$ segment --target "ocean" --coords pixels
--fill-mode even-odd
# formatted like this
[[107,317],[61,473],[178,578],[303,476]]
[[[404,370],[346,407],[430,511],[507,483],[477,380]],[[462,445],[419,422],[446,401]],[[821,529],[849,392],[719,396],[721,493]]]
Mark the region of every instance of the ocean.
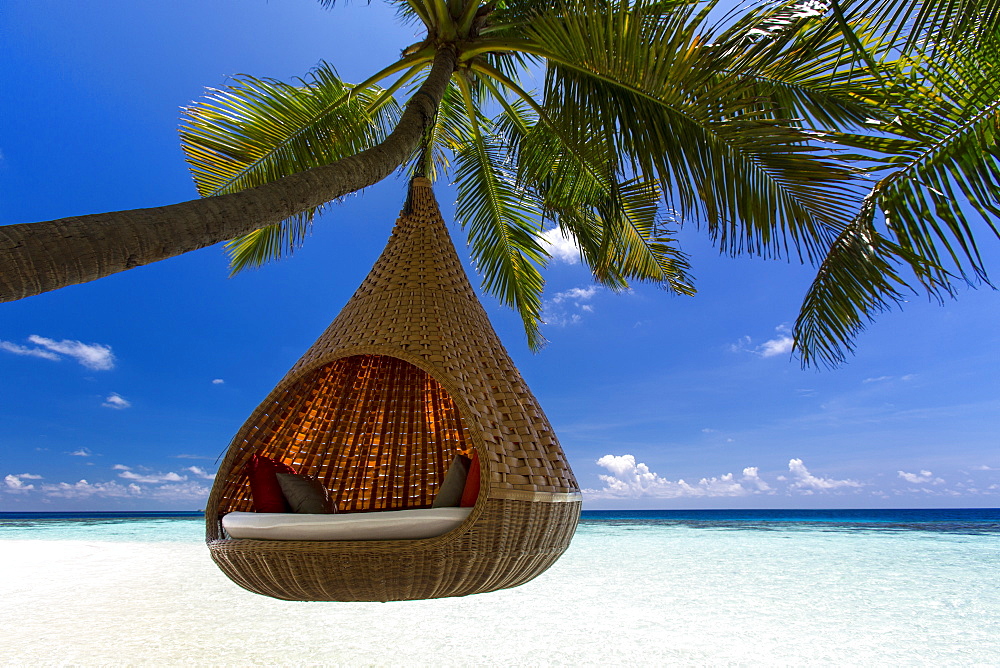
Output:
[[198,514],[0,514],[0,621],[0,665],[659,665],[1000,666],[1000,510],[702,511],[588,511],[565,557],[539,578],[516,589],[455,599],[386,603],[296,603],[273,600],[243,591],[216,570],[203,543],[203,522]]

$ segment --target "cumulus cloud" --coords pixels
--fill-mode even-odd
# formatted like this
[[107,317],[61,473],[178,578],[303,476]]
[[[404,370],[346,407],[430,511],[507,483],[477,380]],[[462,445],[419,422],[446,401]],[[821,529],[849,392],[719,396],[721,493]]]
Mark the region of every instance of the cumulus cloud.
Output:
[[212,384],[220,385],[225,383],[224,379],[218,378],[211,380]]
[[216,474],[210,474],[200,467],[196,466],[191,466],[184,469],[201,478],[209,480],[214,480]]
[[555,260],[564,262],[570,264],[575,264],[579,262],[580,258],[580,250],[574,240],[565,237],[559,227],[557,227],[546,231],[542,235],[543,242],[548,244],[547,250]]
[[604,484],[603,489],[587,489],[583,491],[590,499],[634,498],[723,497],[742,496],[769,491],[771,487],[760,478],[756,467],[744,468],[742,478],[730,473],[716,477],[705,477],[692,484],[682,479],[671,481],[650,470],[645,463],[638,463],[632,454],[617,456],[608,454],[595,461],[609,473],[597,476]]
[[587,302],[599,291],[599,286],[586,286],[573,288],[557,293],[550,298],[544,301],[542,319],[547,324],[559,326],[565,326],[578,323],[582,320],[581,312],[593,312],[593,306]]
[[133,483],[126,486],[116,482],[90,483],[86,479],[82,479],[76,483],[61,483],[42,486],[41,490],[47,496],[68,499],[81,499],[93,497],[110,497],[115,498],[140,496],[143,490],[137,485]]
[[922,470],[918,473],[910,473],[902,471],[897,471],[898,476],[908,482],[914,484],[930,484],[937,485],[942,484],[946,481],[939,477],[935,478],[930,470]]
[[205,501],[209,495],[210,491],[210,487],[195,481],[189,481],[184,483],[174,484],[166,484],[156,487],[142,490],[144,498],[151,498],[160,501]]
[[748,467],[743,469],[743,474],[742,481],[744,485],[754,487],[760,492],[769,491],[772,489],[768,484],[759,477],[759,471],[758,467]]
[[134,498],[138,497],[160,501],[189,501],[206,499],[210,491],[209,487],[193,481],[171,484],[165,484],[154,487],[143,487],[135,482],[124,484],[116,482],[91,483],[86,480],[81,480],[76,483],[63,483],[41,486],[43,494],[50,497],[69,499],[84,499],[93,497],[108,498]]
[[93,456],[92,452],[88,448],[82,447],[75,451],[68,453],[72,456],[85,457],[89,457]]
[[788,468],[793,480],[789,485],[789,488],[800,490],[804,493],[811,494],[817,491],[827,491],[840,488],[862,488],[862,483],[848,479],[840,480],[829,478],[818,477],[809,472],[801,459],[794,458],[789,461]]
[[779,337],[766,341],[758,347],[757,351],[760,356],[766,358],[781,355],[790,354],[793,348],[793,340],[790,336],[784,335]]
[[160,473],[140,473],[125,465],[117,464],[112,469],[121,471],[118,475],[118,477],[138,483],[154,484],[170,482],[182,482],[187,480],[187,477],[174,472]]
[[[139,498],[169,502],[205,501],[211,489],[201,481],[194,481],[175,472],[161,473],[136,472],[131,467],[116,463],[112,468],[120,472],[119,476],[123,481],[92,482],[82,479],[74,483],[64,482],[35,485],[23,481],[41,479],[41,476],[27,473],[7,475],[0,483],[0,491],[12,493],[37,494],[46,497],[75,500],[94,498]],[[191,472],[206,480],[211,480],[214,476],[197,467],[190,467]]]
[[26,492],[35,489],[34,485],[29,483],[25,484],[24,480],[35,480],[42,479],[42,476],[28,473],[20,474],[9,474],[4,477],[4,491],[12,493]]
[[102,406],[119,410],[122,410],[131,407],[131,403],[117,393],[113,392],[103,401]]

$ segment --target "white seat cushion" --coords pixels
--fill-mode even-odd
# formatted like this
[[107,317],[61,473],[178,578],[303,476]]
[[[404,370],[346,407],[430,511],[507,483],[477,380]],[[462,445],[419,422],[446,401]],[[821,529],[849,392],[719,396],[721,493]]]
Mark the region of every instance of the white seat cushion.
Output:
[[445,508],[417,509],[360,513],[314,514],[234,512],[226,514],[222,520],[223,527],[234,538],[281,540],[402,540],[427,538],[443,534],[459,526],[468,516],[473,508],[465,507],[447,507]]

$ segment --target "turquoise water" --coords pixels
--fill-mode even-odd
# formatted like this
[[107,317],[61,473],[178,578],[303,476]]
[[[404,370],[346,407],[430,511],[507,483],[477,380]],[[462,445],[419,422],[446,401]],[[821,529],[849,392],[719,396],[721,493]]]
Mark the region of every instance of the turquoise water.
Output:
[[214,569],[203,543],[203,521],[197,516],[30,518],[0,515],[0,536],[6,568],[0,570],[0,664],[9,665],[326,665],[911,665],[1000,666],[1000,512],[994,511],[853,511],[823,515],[823,511],[709,511],[661,513],[588,513],[566,555],[540,578],[517,589],[457,599],[379,604],[295,603],[276,601],[242,591]]

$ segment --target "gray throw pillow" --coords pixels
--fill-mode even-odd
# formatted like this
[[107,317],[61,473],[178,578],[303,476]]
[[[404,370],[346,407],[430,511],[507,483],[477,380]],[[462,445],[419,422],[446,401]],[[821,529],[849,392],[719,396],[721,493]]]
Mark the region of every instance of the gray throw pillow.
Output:
[[445,478],[436,495],[432,504],[432,508],[447,507],[456,507],[460,505],[470,466],[470,458],[463,455],[457,455],[452,462],[446,474]]
[[277,473],[278,482],[292,512],[307,514],[330,514],[338,512],[328,491],[319,480],[314,477],[300,474]]

